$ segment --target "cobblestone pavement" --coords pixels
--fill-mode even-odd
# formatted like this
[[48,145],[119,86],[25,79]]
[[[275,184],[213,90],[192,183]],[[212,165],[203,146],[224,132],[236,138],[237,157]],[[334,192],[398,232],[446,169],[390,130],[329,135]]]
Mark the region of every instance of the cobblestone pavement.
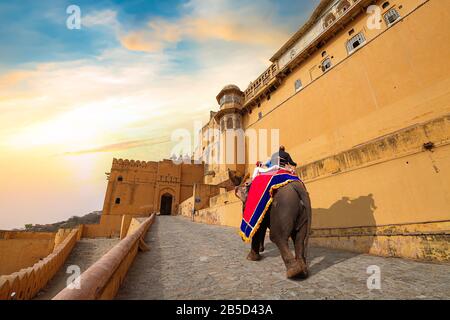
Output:
[[35,297],[35,300],[50,300],[66,287],[68,277],[72,275],[66,273],[68,267],[72,265],[76,265],[80,267],[81,273],[85,271],[118,243],[120,239],[104,239],[100,238],[98,239],[83,239],[77,242],[77,243],[73,250],[67,259],[64,265],[49,282],[45,288]]
[[[303,281],[286,280],[285,269],[277,248],[268,239],[263,259],[257,263],[245,260],[250,246],[242,242],[235,228],[231,228],[193,223],[183,217],[165,217],[159,216],[147,235],[146,242],[152,247],[149,252],[139,253],[120,290],[117,299],[261,299],[433,299],[450,299],[450,265],[429,264],[394,258],[384,258],[335,250],[316,248],[310,248],[310,277]],[[381,270],[381,290],[367,290],[367,268],[372,265],[378,265]]]

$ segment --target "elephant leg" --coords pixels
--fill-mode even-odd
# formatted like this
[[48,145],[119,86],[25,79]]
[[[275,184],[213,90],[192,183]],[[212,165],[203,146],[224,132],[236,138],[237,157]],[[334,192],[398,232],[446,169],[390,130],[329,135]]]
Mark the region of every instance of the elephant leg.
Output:
[[272,239],[272,240],[277,246],[280,252],[282,258],[285,264],[287,270],[286,274],[287,278],[293,278],[297,276],[298,274],[302,272],[302,267],[295,258],[291,251],[290,250],[288,244],[288,239]]
[[265,232],[261,234],[260,249],[260,251],[261,253],[265,251],[265,245],[264,247],[265,237]]
[[260,234],[260,240],[259,238],[260,244],[260,252],[264,252],[265,250],[265,245],[264,247],[266,233],[270,222],[270,216],[268,213],[262,222],[260,228],[261,233]]
[[258,230],[255,234],[252,239],[251,248],[251,250],[247,257],[247,259],[253,261],[257,261],[261,259],[260,252],[264,252],[264,240],[265,236],[268,226],[269,219],[269,215],[266,215],[266,216],[261,223],[261,224]]
[[252,239],[251,244],[251,249],[247,257],[248,260],[253,261],[259,261],[261,258],[260,254],[261,242],[261,234],[262,232],[261,227],[255,234]]
[[288,242],[289,240],[290,234],[284,231],[291,229],[289,226],[283,226],[280,224],[275,223],[271,225],[270,236],[270,240],[276,244],[280,252],[282,258],[287,270],[287,278],[292,278],[302,271],[300,266],[289,248]]
[[306,250],[308,234],[308,223],[304,223],[301,227],[297,232],[294,238],[295,250],[295,258],[298,263],[302,266],[302,272],[298,274],[298,277],[303,278],[307,278],[308,276],[308,271],[306,257]]

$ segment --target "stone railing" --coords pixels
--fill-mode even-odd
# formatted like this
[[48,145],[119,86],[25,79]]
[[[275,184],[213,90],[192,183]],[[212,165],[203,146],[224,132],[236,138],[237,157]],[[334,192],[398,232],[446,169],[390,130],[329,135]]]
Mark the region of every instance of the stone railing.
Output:
[[0,276],[0,300],[24,300],[31,299],[41,290],[63,265],[76,243],[79,237],[79,230],[75,229],[69,233],[65,239],[56,246],[52,253],[42,260],[38,262],[31,267],[23,269],[9,275]]
[[[128,235],[104,256],[81,275],[81,289],[74,289],[66,288],[53,298],[53,300],[105,300],[112,299],[116,296],[121,284],[134,260],[139,249],[146,250],[146,246],[143,240],[148,230],[155,220],[155,213],[152,216],[142,220],[139,226],[134,225],[130,225]],[[136,219],[135,223],[140,220]]]
[[277,63],[274,63],[262,74],[253,82],[251,83],[244,93],[245,97],[245,103],[246,103],[252,98],[273,79],[276,75],[278,71],[278,68]]

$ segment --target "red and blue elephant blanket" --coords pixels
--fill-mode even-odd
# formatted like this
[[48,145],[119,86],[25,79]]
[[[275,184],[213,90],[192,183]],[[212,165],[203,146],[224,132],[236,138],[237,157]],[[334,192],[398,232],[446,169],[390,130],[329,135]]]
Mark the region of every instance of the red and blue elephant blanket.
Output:
[[261,222],[262,222],[267,211],[268,211],[273,200],[274,191],[294,181],[300,181],[299,177],[290,171],[284,170],[280,170],[258,175],[252,182],[248,195],[244,210],[243,217],[240,229],[240,235],[245,242],[250,242],[252,238],[257,231]]

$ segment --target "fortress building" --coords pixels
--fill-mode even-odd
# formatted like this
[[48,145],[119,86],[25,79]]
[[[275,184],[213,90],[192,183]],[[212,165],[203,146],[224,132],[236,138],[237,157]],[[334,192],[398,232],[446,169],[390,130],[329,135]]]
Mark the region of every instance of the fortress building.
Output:
[[[239,227],[243,205],[234,195],[228,180],[228,169],[250,174],[255,167],[248,150],[265,142],[246,135],[243,148],[230,142],[229,132],[279,129],[279,140],[299,164],[298,173],[307,185],[313,204],[313,243],[352,251],[429,260],[449,260],[450,206],[450,66],[442,61],[450,55],[450,2],[438,0],[322,0],[309,19],[270,59],[272,64],[243,91],[234,85],[226,85],[217,96],[218,108],[210,113],[210,120],[201,131],[195,157],[203,161],[204,165],[174,166],[168,162],[148,163],[114,161],[105,198],[104,216],[145,214],[154,211],[191,216],[194,209],[196,221]],[[231,149],[236,152],[233,163],[220,158]],[[239,151],[244,153],[245,162],[238,162]]]
[[103,215],[126,215],[130,214],[147,216],[151,213],[155,212],[159,212],[164,215],[171,215],[177,212],[179,204],[192,196],[194,184],[203,182],[204,169],[202,165],[176,164],[171,160],[166,160],[158,162],[145,162],[114,159],[111,171],[108,175],[108,184],[103,211]]

